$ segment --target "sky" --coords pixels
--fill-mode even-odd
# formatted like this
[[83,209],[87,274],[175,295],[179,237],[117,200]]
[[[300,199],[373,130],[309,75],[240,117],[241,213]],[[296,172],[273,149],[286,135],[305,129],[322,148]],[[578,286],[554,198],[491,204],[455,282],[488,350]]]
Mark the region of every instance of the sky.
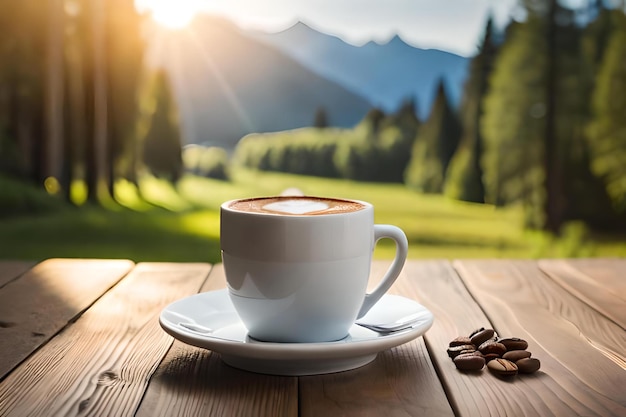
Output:
[[490,13],[494,16],[497,25],[502,26],[509,21],[518,0],[178,0],[178,4],[185,1],[196,2],[195,7],[200,8],[207,12],[227,16],[240,26],[247,29],[257,29],[273,32],[285,29],[300,20],[316,30],[340,37],[345,41],[355,45],[360,45],[372,40],[382,43],[397,34],[406,42],[418,47],[435,48],[442,49],[469,57],[475,53],[482,37],[487,17]]

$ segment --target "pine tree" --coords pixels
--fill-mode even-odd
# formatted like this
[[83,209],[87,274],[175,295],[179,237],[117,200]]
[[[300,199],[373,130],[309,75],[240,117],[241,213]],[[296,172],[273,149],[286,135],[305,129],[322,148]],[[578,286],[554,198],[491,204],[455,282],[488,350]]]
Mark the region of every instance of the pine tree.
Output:
[[152,92],[156,106],[150,118],[150,123],[144,143],[143,159],[145,164],[154,175],[167,179],[174,182],[178,180],[182,172],[182,161],[181,138],[176,106],[166,72],[161,70],[156,73],[152,87]]
[[416,102],[414,98],[405,100],[396,112],[388,116],[384,122],[385,125],[392,125],[400,129],[402,136],[408,138],[412,144],[421,123],[417,115],[418,113]]
[[451,159],[458,146],[461,130],[460,124],[454,111],[449,104],[446,94],[443,79],[438,85],[436,98],[428,120],[420,127],[412,148],[411,157],[405,172],[405,184],[418,191],[428,193],[439,193],[443,191],[446,172]]
[[465,87],[461,111],[463,126],[463,134],[459,148],[452,159],[448,170],[445,187],[445,194],[456,199],[473,202],[483,203],[485,191],[482,178],[483,172],[480,162],[483,145],[482,131],[480,120],[484,112],[483,105],[483,100],[488,88],[488,80],[491,73],[496,52],[496,48],[493,38],[493,22],[491,18],[487,22],[482,43],[479,52],[471,61],[469,75]]
[[513,203],[523,203],[526,207],[535,209],[528,211],[527,225],[538,227],[543,226],[543,171],[542,164],[544,156],[543,139],[545,128],[545,104],[544,93],[546,60],[545,59],[545,40],[542,33],[543,23],[539,16],[531,13],[525,23],[513,23],[507,32],[507,38],[496,59],[490,82],[490,88],[484,102],[485,113],[481,121],[484,135],[484,150],[481,161],[484,172],[485,197],[486,202],[500,206]]
[[[556,108],[555,112],[556,146],[560,167],[559,180],[561,188],[560,197],[561,221],[581,220],[593,228],[601,228],[614,227],[616,219],[607,194],[601,182],[591,171],[589,147],[584,127],[589,123],[591,115],[591,96],[599,64],[597,52],[606,48],[598,44],[611,30],[611,19],[607,19],[606,10],[601,10],[596,19],[586,28],[580,28],[574,21],[573,17],[567,19],[557,18],[561,23],[557,26],[556,53],[558,72],[556,86]],[[557,9],[558,14],[573,13],[566,9]],[[590,44],[596,47],[588,49]],[[569,20],[569,24],[562,23]]]
[[380,126],[374,147],[374,151],[370,163],[376,172],[372,176],[372,181],[391,182],[403,183],[404,178],[404,173],[411,157],[411,150],[419,128],[420,122],[417,116],[417,112],[415,100],[411,99],[403,102],[399,109],[394,113],[389,115],[381,121]]
[[622,214],[626,214],[626,16],[622,13],[618,26],[611,36],[598,74],[596,86],[593,96],[594,119],[589,129],[589,144],[591,152],[591,164],[593,172],[602,179],[610,196],[616,210]]
[[321,106],[316,110],[314,118],[313,126],[317,128],[324,128],[328,127],[328,118],[327,113],[324,107],[322,106]]

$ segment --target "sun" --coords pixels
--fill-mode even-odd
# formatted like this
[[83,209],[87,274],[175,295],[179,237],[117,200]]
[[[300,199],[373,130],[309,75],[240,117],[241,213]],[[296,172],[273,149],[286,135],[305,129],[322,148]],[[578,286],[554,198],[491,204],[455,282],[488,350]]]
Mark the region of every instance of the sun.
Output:
[[136,0],[137,10],[149,12],[153,20],[164,27],[171,29],[181,29],[187,26],[193,19],[200,9],[200,0]]

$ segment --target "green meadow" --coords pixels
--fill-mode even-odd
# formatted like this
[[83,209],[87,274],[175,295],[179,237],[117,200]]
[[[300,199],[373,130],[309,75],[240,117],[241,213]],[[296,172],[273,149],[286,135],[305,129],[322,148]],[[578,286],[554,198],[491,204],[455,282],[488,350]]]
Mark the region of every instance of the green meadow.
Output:
[[[103,208],[84,205],[77,207],[62,206],[36,213],[6,216],[0,219],[0,258],[38,260],[54,257],[123,258],[141,261],[219,262],[219,206],[224,201],[237,198],[277,194],[288,188],[296,187],[306,194],[367,200],[375,205],[376,222],[399,225],[406,233],[410,243],[409,257],[414,258],[524,258],[592,256],[626,256],[626,239],[622,236],[600,236],[589,232],[584,226],[575,223],[567,225],[561,237],[553,238],[538,232],[526,231],[522,226],[524,213],[521,207],[496,208],[492,206],[466,203],[451,200],[443,196],[418,194],[399,184],[379,184],[242,170],[236,170],[229,182],[186,176],[175,186],[152,177],[143,179],[139,189],[128,183],[118,183],[115,203],[111,202]],[[387,259],[393,257],[393,243],[381,240],[375,252],[377,258]],[[80,201],[80,188],[75,197]]]

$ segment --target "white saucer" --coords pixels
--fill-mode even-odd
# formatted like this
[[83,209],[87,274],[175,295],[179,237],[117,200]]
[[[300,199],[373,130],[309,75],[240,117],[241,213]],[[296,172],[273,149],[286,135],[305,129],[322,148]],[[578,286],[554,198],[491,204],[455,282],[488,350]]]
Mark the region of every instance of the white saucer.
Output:
[[175,338],[185,343],[220,353],[223,361],[234,367],[254,372],[278,375],[309,375],[345,371],[365,365],[375,359],[378,352],[403,344],[424,334],[433,324],[433,314],[415,301],[396,295],[384,295],[380,300],[361,321],[371,320],[373,322],[402,317],[408,313],[421,316],[412,328],[389,334],[380,334],[357,325],[353,325],[347,337],[339,341],[319,343],[276,343],[262,342],[249,338],[246,330],[235,310],[226,289],[197,294],[177,301],[166,307],[161,313],[159,321],[163,329]]

